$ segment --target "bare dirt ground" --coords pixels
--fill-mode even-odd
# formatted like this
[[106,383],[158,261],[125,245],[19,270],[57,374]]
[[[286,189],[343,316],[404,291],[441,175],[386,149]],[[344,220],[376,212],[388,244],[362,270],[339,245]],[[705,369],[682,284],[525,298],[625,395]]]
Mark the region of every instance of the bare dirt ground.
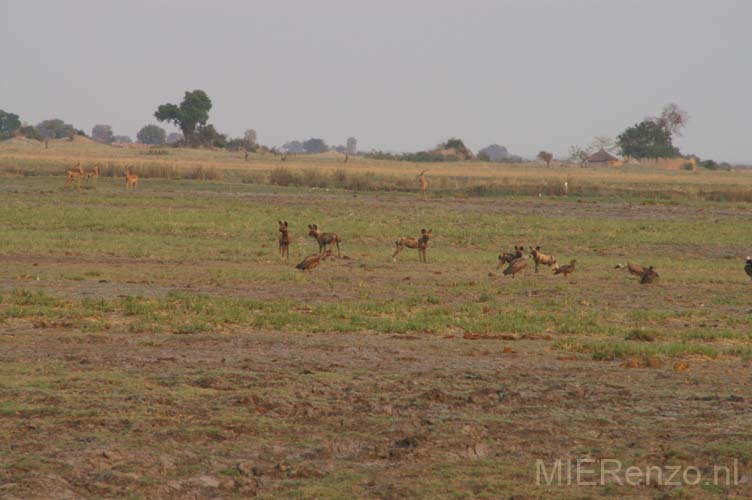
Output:
[[[2,464],[2,499],[96,498],[279,498],[436,498],[446,496],[476,498],[591,498],[604,494],[641,499],[669,493],[672,488],[595,486],[568,486],[558,489],[536,486],[536,460],[551,460],[577,450],[597,458],[619,457],[634,464],[690,463],[710,467],[715,457],[709,444],[719,439],[748,438],[751,418],[749,384],[736,363],[696,361],[690,371],[626,369],[616,362],[595,364],[549,351],[546,340],[472,340],[424,335],[238,333],[225,336],[154,337],[149,338],[53,335],[23,330],[4,332],[1,364],[24,363],[38,377],[51,367],[50,382],[81,398],[75,410],[45,391],[24,395],[47,410],[7,412],[0,416],[10,438],[3,452],[26,457],[26,461]],[[740,485],[727,491],[728,497],[748,498],[750,471],[745,470]]]

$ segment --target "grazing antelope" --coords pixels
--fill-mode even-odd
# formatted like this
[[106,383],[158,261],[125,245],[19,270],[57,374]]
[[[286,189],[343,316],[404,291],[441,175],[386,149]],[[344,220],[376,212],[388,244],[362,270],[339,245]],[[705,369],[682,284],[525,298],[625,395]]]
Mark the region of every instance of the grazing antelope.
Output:
[[552,271],[554,275],[562,274],[566,277],[574,272],[577,260],[572,260],[569,264],[558,267]]
[[497,268],[497,269],[501,268],[505,264],[510,263],[515,260],[523,256],[524,247],[521,244],[518,248],[515,244],[513,253],[507,253],[507,252],[500,254],[498,258],[499,262]]
[[546,265],[550,267],[557,268],[557,262],[555,256],[551,255],[547,255],[540,252],[540,246],[537,246],[533,249],[531,245],[531,255],[533,258],[535,265],[535,272],[538,273],[539,267],[541,264]]
[[418,249],[419,255],[419,260],[426,263],[426,251],[432,232],[432,230],[421,229],[421,235],[419,238],[401,237],[395,242],[395,249],[392,258],[394,263],[396,261],[396,257],[405,247],[413,249]]
[[85,174],[80,162],[78,162],[75,168],[69,169],[67,170],[67,174],[65,186],[67,186],[77,179],[79,190],[81,186],[81,180]]
[[418,178],[420,186],[420,193],[421,195],[425,195],[427,191],[428,184],[426,179],[425,174],[427,171],[426,169],[419,174]]
[[313,269],[319,265],[321,261],[333,254],[331,248],[325,251],[317,254],[313,254],[308,256],[295,267],[298,269],[304,271],[309,271]]
[[508,266],[503,272],[504,275],[510,275],[514,278],[516,274],[523,271],[526,267],[528,263],[528,256],[522,256],[511,261]]
[[744,268],[747,275],[751,278],[752,278],[752,257],[748,256],[746,258],[745,268]]
[[289,261],[289,247],[291,243],[291,237],[288,230],[288,221],[279,221],[279,232],[281,233],[279,237],[279,249],[280,257],[284,257]]
[[658,273],[654,270],[653,266],[649,266],[642,275],[640,280],[640,284],[650,284],[654,282],[659,277]]
[[308,235],[316,239],[319,245],[319,251],[322,252],[326,249],[327,246],[331,246],[332,244],[336,244],[338,252],[338,257],[341,257],[340,250],[340,245],[341,240],[336,233],[324,233],[319,230],[316,224],[308,224],[309,231]]
[[126,190],[131,189],[135,190],[138,184],[139,179],[138,175],[132,174],[130,172],[127,166],[125,171],[126,183]]
[[89,181],[92,177],[96,179],[97,181],[100,174],[100,167],[98,162],[97,164],[95,164],[93,168],[84,170],[84,174],[87,185]]

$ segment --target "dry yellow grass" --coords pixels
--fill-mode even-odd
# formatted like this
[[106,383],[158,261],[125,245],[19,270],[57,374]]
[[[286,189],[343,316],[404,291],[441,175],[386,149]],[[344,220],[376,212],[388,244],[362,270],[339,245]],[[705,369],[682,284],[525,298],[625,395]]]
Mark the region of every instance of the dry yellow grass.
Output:
[[[366,175],[378,177],[379,181],[372,190],[388,186],[400,190],[418,190],[417,174],[426,169],[430,192],[467,190],[472,194],[564,195],[563,185],[566,181],[571,196],[612,195],[622,192],[633,198],[642,196],[677,199],[682,197],[730,201],[752,201],[752,172],[743,171],[669,170],[634,166],[589,168],[567,167],[546,167],[536,164],[499,164],[475,161],[434,163],[418,163],[350,157],[346,164],[341,153],[329,153],[314,155],[289,155],[285,161],[273,154],[251,154],[246,161],[243,153],[220,150],[180,148],[124,148],[98,144],[85,138],[77,138],[73,141],[64,140],[52,141],[47,150],[42,142],[20,139],[14,139],[0,143],[0,170],[31,174],[37,171],[62,172],[72,163],[80,160],[85,164],[100,163],[109,167],[112,174],[130,164],[136,172],[145,173],[148,168],[173,172],[217,169],[218,175],[198,178],[234,180],[247,179],[251,182],[268,182],[269,173],[282,167],[298,179],[297,184],[310,185],[304,178],[314,171],[323,176]],[[331,185],[338,188],[347,183],[335,183]]]

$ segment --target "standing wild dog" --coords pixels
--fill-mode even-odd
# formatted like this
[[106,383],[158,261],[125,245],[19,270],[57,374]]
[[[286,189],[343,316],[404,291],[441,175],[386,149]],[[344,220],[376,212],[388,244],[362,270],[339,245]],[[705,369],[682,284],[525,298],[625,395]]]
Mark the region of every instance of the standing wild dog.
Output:
[[100,168],[99,163],[97,163],[90,169],[85,169],[84,172],[85,177],[85,181],[88,185],[89,180],[93,177],[97,182],[100,174]]
[[139,178],[138,175],[132,174],[130,172],[128,167],[127,166],[125,170],[126,184],[126,190],[131,189],[135,190],[137,186]]
[[85,174],[80,162],[78,162],[76,167],[67,170],[67,174],[66,181],[65,185],[67,186],[75,180],[79,181],[78,182],[78,187],[81,188],[81,180]]
[[413,249],[418,249],[419,253],[419,260],[426,263],[426,251],[432,232],[432,230],[421,229],[421,238],[400,237],[395,243],[395,249],[392,258],[394,263],[396,261],[396,257],[405,247]]
[[747,275],[751,278],[752,278],[752,257],[748,256],[747,255],[745,263],[745,267],[744,269]]
[[520,246],[514,245],[514,252],[512,253],[505,252],[499,255],[498,259],[499,261],[497,268],[498,270],[505,264],[510,263],[515,260],[523,256],[524,247],[521,244]]
[[535,272],[538,273],[539,267],[541,265],[553,266],[554,270],[557,266],[557,262],[555,256],[551,255],[547,255],[540,252],[540,246],[536,246],[534,249],[531,245],[531,255],[533,258],[535,265]]
[[279,251],[280,257],[284,257],[289,261],[289,247],[291,243],[291,238],[289,234],[287,221],[279,221],[279,232],[281,233],[279,237]]
[[332,244],[336,244],[338,252],[338,257],[341,257],[340,250],[340,244],[341,240],[336,233],[324,233],[318,228],[316,224],[308,224],[309,231],[308,235],[316,239],[319,245],[319,253],[323,252],[327,246],[331,246]]

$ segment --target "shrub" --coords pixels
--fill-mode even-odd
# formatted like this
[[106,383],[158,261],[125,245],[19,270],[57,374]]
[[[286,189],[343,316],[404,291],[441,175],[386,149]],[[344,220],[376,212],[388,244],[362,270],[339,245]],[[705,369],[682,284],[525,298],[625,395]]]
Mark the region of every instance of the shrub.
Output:
[[296,177],[289,168],[283,167],[276,167],[270,172],[269,179],[270,184],[281,186],[287,186],[296,184]]

